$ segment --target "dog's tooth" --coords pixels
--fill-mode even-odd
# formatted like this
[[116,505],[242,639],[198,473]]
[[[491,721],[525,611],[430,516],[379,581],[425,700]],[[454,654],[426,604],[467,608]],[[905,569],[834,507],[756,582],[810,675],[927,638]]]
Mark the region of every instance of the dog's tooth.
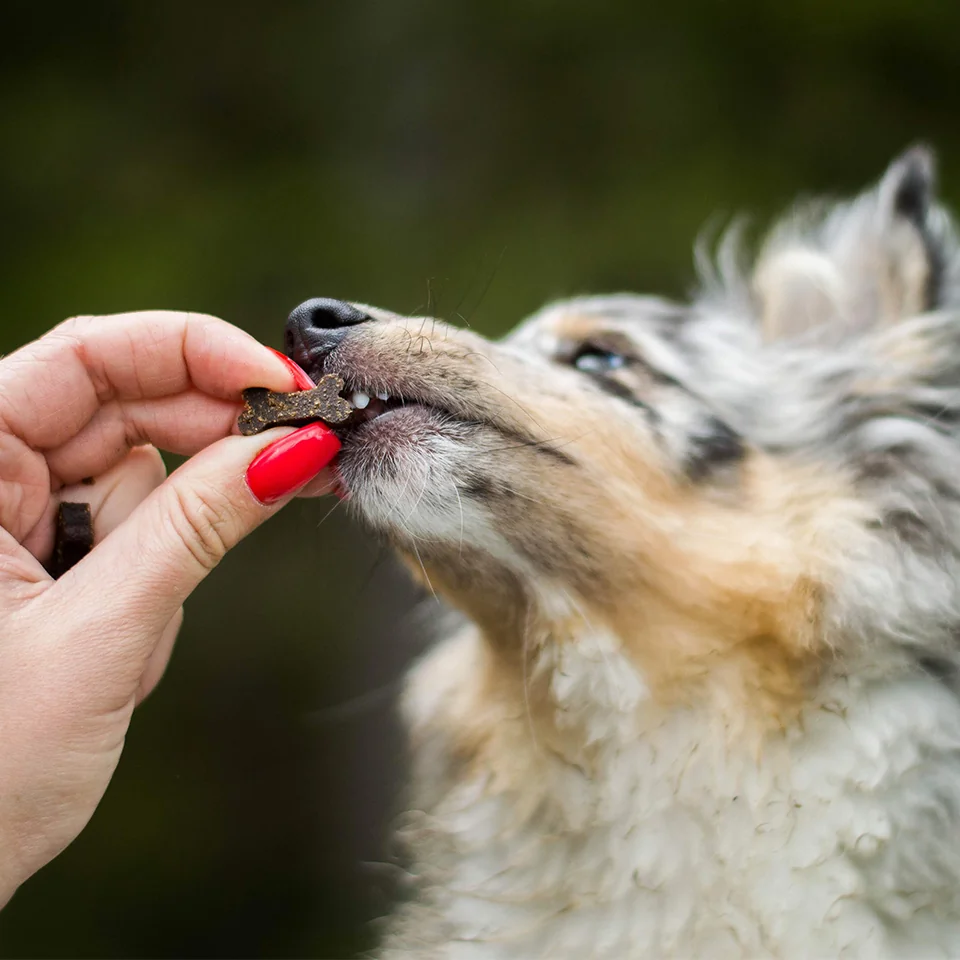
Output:
[[390,398],[390,394],[385,391],[381,391],[376,394],[379,400],[387,402]]
[[359,391],[354,391],[351,400],[353,406],[359,409],[364,409],[370,404],[370,398],[366,393]]

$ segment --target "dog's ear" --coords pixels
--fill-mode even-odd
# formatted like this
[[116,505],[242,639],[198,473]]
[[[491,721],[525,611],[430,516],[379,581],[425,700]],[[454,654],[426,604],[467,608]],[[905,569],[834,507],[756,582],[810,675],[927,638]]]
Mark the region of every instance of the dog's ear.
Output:
[[851,202],[814,213],[808,210],[796,213],[772,232],[758,259],[751,283],[766,339],[789,337],[826,322],[847,331],[885,325],[939,306],[945,272],[955,247],[948,217],[934,202],[935,165],[932,153],[925,147],[913,147],[892,164],[876,186]]

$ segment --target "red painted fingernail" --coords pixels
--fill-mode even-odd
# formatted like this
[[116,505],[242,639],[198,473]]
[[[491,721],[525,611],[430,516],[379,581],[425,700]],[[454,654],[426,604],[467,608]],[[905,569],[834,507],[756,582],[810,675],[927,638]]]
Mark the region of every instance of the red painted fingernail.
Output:
[[281,352],[271,347],[267,348],[282,360],[292,374],[297,388],[301,390],[306,390],[313,389],[316,385],[310,376],[294,361]]
[[301,488],[331,462],[341,447],[339,439],[324,423],[313,423],[284,437],[263,449],[247,468],[246,479],[250,490],[261,503],[269,504],[288,496]]

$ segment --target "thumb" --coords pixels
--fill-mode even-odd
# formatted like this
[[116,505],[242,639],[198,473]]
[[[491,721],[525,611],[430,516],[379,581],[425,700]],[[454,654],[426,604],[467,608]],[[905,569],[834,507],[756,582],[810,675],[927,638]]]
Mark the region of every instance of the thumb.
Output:
[[[129,638],[120,642],[150,646],[190,594],[231,548],[284,505],[336,455],[340,443],[327,426],[318,423],[282,434],[276,429],[255,437],[230,436],[212,444],[178,469],[137,507],[132,514],[51,588],[51,593],[62,592],[74,609],[86,599],[95,603],[96,617],[106,627],[124,625]],[[148,657],[150,648],[139,652]]]

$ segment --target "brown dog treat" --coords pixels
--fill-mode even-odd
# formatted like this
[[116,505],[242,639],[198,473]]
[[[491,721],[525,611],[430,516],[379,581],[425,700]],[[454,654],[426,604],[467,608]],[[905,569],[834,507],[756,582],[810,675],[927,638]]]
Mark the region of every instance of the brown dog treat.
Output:
[[48,565],[48,571],[54,579],[58,579],[92,550],[94,540],[91,509],[89,503],[62,502],[58,507],[53,557]]
[[238,419],[240,434],[251,435],[275,426],[302,426],[312,422],[323,421],[329,424],[339,423],[347,419],[354,409],[349,402],[338,394],[345,388],[343,378],[329,373],[321,378],[314,389],[289,393],[278,393],[262,388],[249,388],[242,393],[245,405]]

